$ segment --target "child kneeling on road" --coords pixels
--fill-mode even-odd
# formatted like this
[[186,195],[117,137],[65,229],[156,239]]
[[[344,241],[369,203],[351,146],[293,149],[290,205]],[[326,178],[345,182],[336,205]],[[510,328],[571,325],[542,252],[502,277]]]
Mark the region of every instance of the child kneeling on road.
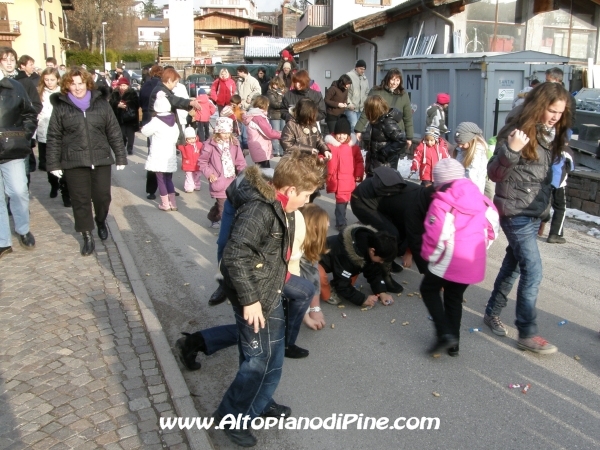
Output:
[[[425,230],[420,254],[429,264],[420,288],[423,300],[432,318],[436,329],[437,340],[428,352],[436,358],[445,349],[450,356],[458,356],[463,295],[469,285],[483,281],[486,267],[487,249],[497,237],[499,228],[499,215],[493,203],[479,191],[478,187],[469,179],[465,178],[465,170],[461,163],[454,159],[444,159],[434,167],[434,185],[436,189],[424,222]],[[442,302],[441,295],[442,288],[444,298]]]
[[[386,306],[391,305],[394,301],[391,295],[387,293],[387,289],[385,281],[386,275],[384,263],[391,263],[397,255],[397,239],[386,232],[376,230],[369,226],[357,224],[347,227],[337,235],[327,237],[327,247],[330,251],[321,257],[319,264],[319,270],[321,278],[321,300],[336,305],[345,299],[358,306],[373,307],[379,299]],[[354,288],[353,284],[360,273],[364,274],[371,287],[373,294],[368,296]],[[331,285],[328,280],[327,273],[333,273],[333,278]]]

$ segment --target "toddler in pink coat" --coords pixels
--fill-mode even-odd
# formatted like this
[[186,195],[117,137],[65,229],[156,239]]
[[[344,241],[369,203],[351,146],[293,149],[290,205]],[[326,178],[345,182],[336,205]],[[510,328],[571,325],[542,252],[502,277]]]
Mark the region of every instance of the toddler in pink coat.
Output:
[[238,141],[232,136],[233,122],[229,117],[219,117],[216,123],[215,132],[211,139],[206,141],[198,162],[199,168],[209,183],[209,190],[211,197],[215,199],[215,203],[206,217],[211,221],[211,228],[219,228],[226,197],[226,189],[235,179],[236,175],[246,168],[246,162]]
[[[439,356],[442,350],[447,350],[450,356],[458,356],[463,295],[469,285],[480,282],[484,279],[487,255],[487,249],[498,235],[499,223],[499,215],[493,203],[479,191],[478,187],[469,179],[465,178],[465,168],[457,160],[449,158],[439,161],[433,170],[435,191],[432,201],[425,218],[421,255],[428,263],[428,269],[422,281],[420,289],[425,304],[433,320],[437,335],[437,341],[429,351],[433,357]],[[443,288],[443,302],[440,294]]]

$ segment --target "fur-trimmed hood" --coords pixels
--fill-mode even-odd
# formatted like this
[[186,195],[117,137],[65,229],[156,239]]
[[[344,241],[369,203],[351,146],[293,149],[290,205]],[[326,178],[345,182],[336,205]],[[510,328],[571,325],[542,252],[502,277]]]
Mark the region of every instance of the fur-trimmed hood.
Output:
[[335,137],[333,133],[325,136],[324,140],[326,144],[329,144],[335,147],[338,147],[343,144],[347,144],[351,146],[353,146],[357,144],[357,140],[355,135],[353,132],[344,143],[340,143]]
[[341,235],[343,242],[344,248],[349,258],[353,264],[360,267],[364,266],[366,262],[365,258],[358,253],[358,249],[356,245],[355,239],[355,235],[357,231],[362,230],[369,230],[376,234],[377,230],[371,226],[360,224],[354,224],[349,226],[348,226],[343,230]]
[[249,166],[239,177],[243,177],[239,183],[237,181],[231,184],[227,192],[228,198],[232,203],[235,209],[250,201],[256,200],[260,200],[268,203],[272,203],[276,201],[276,193],[275,189],[270,183],[270,177],[268,173],[266,174],[257,166]]

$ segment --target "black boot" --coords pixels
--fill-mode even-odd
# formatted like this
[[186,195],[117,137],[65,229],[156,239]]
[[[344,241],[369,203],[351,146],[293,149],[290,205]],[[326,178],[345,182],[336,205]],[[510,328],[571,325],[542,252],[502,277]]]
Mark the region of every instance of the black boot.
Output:
[[72,206],[70,196],[68,195],[64,195],[63,193],[62,198],[64,206],[65,207],[70,207]]
[[403,292],[404,289],[403,286],[398,283],[392,278],[390,273],[386,271],[384,275],[383,279],[386,285],[386,291],[390,293],[394,293],[398,294]]
[[219,284],[218,288],[214,291],[209,300],[209,306],[215,306],[220,304],[227,300],[227,297],[222,285],[223,281],[224,280],[217,280]]
[[403,271],[403,266],[400,265],[394,261],[392,261],[391,266],[391,271],[394,273],[399,273]]
[[206,353],[206,348],[204,340],[201,333],[197,332],[192,334],[181,332],[185,337],[181,338],[176,341],[176,347],[178,351],[178,356],[183,365],[189,370],[193,371],[201,369],[201,362],[196,362],[196,358],[199,351]]
[[83,245],[81,249],[81,255],[84,256],[88,256],[94,253],[95,245],[94,239],[91,232],[89,231],[84,231],[86,232],[82,232],[83,241]]
[[105,240],[108,238],[108,230],[105,222],[101,222],[103,223],[97,223],[97,230],[99,238],[104,241]]

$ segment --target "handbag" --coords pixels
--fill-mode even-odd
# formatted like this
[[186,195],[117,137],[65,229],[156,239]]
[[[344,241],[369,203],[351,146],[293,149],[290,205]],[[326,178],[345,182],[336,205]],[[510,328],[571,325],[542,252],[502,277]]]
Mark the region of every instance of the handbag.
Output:
[[15,131],[10,130],[6,131],[0,131],[0,159],[26,157],[31,151],[31,142],[26,131]]

